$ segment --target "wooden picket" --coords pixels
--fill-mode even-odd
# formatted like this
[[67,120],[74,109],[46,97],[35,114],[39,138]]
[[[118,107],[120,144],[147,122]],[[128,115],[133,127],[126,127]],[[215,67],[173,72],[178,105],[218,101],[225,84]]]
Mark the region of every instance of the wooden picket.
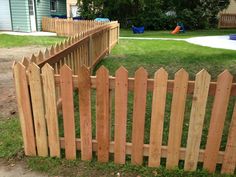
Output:
[[92,158],[92,130],[91,111],[91,100],[90,81],[90,74],[88,69],[84,66],[81,68],[80,69],[78,75],[78,83],[79,95],[80,115],[80,120],[81,144],[81,159],[84,160],[91,160]]
[[42,69],[43,91],[44,90],[45,109],[45,113],[47,124],[48,135],[48,139],[50,154],[51,157],[60,157],[60,149],[59,136],[58,119],[56,103],[55,85],[54,76],[54,71],[52,67],[48,64],[46,64]]
[[218,153],[220,146],[221,139],[223,131],[224,123],[230,95],[233,77],[226,69],[225,71],[218,76],[217,83],[215,98],[213,105],[210,124],[207,143],[206,148],[204,160],[204,168],[211,172],[214,172],[216,167],[217,159],[216,153],[217,154]]
[[15,83],[17,101],[20,120],[22,133],[24,145],[24,150],[26,155],[33,156],[37,155],[36,154],[36,149],[35,138],[34,134],[33,121],[31,107],[29,92],[28,84],[27,81],[26,70],[24,66],[20,63],[16,63],[13,67],[13,71]]
[[97,103],[96,108],[96,112],[97,134],[98,150],[98,160],[101,162],[108,162],[109,158],[109,148],[110,134],[109,111],[109,75],[108,71],[105,67],[101,67],[97,72],[97,81],[96,79],[97,88],[96,99]]
[[126,131],[127,113],[127,109],[128,89],[128,74],[127,70],[123,67],[122,67],[117,70],[116,74],[115,97],[115,135],[114,154],[114,159],[115,163],[123,164],[125,163],[126,147]]
[[236,159],[236,138],[235,140],[236,132],[236,104],[235,104],[233,113],[232,118],[232,120],[229,132],[226,148],[224,157],[222,167],[222,173],[228,173],[233,174],[235,169]]
[[43,91],[40,73],[40,69],[35,63],[31,63],[29,66],[29,81],[31,98],[33,113],[34,118],[35,138],[36,136],[37,152],[39,156],[41,156],[45,157],[48,156],[48,146],[47,141],[46,124],[45,120],[46,121],[44,113],[45,113],[44,109],[43,98]]
[[172,103],[171,107],[170,126],[168,141],[167,158],[166,166],[171,169],[177,166],[178,166],[179,158],[179,151],[181,143],[182,131],[184,117],[185,107],[186,97],[187,93],[188,79],[188,74],[185,70],[181,69],[175,75],[174,85]]
[[148,77],[147,71],[143,68],[141,68],[136,71],[135,75],[134,92],[134,96],[133,115],[132,136],[132,151],[131,160],[132,164],[141,165],[143,162],[143,154],[144,134],[145,117],[146,107],[146,103],[147,83],[147,75]]
[[72,70],[67,66],[65,64],[61,69],[61,74],[60,81],[62,105],[63,119],[64,131],[65,151],[66,159],[68,159],[72,160],[76,158],[76,153],[75,134],[75,128],[74,111],[73,92],[73,91]]
[[161,154],[162,138],[163,134],[164,118],[166,99],[167,88],[168,74],[163,68],[162,68],[155,73],[154,84],[153,92],[152,113],[151,121],[150,140],[149,157],[149,161],[148,165],[151,167],[158,167],[160,164]]
[[207,101],[208,94],[210,83],[210,75],[204,70],[203,70],[197,74],[196,77],[194,91],[192,104],[192,108],[190,117],[189,130],[188,135],[186,152],[185,163],[184,169],[187,170],[192,171],[196,170],[197,166],[200,147],[201,138],[204,120],[205,112]]

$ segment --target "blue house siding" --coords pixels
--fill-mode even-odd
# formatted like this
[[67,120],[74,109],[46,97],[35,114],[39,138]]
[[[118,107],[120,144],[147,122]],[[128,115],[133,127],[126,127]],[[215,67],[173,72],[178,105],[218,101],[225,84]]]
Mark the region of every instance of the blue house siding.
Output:
[[37,28],[38,31],[41,31],[42,27],[42,17],[45,16],[49,16],[49,17],[51,16],[50,9],[50,0],[39,0],[41,1],[36,1],[36,10]]
[[31,27],[30,23],[29,14],[28,0],[10,0],[11,8],[12,21],[12,25],[13,31],[30,32],[31,32]]
[[66,0],[59,0],[57,1],[56,10],[55,12],[51,12],[50,9],[50,0],[39,0],[41,1],[36,1],[36,12],[37,26],[37,30],[40,31],[42,30],[42,17],[44,16],[48,16],[50,17],[52,15],[66,15]]
[[[29,7],[28,0],[10,0],[11,11],[12,25],[12,30],[15,31],[27,32],[31,32],[31,25],[29,13]],[[35,8],[36,22],[37,31],[41,31],[42,27],[42,18],[43,16],[60,15],[66,15],[67,11],[66,10],[66,0],[57,0],[56,8],[56,12],[51,12],[50,7],[50,1],[52,0],[34,0],[35,4]]]

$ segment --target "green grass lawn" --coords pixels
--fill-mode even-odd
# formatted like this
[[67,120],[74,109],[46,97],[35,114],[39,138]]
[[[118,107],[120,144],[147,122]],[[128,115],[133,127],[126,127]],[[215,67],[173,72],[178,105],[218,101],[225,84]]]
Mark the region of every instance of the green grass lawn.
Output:
[[110,56],[109,56],[100,62],[95,69],[95,70],[102,65],[106,66],[109,70],[111,75],[114,75],[116,70],[122,65],[127,68],[130,76],[134,76],[134,72],[141,66],[145,68],[148,72],[150,78],[153,78],[155,71],[161,67],[163,67],[168,71],[170,79],[173,79],[174,73],[183,67],[190,75],[190,79],[194,79],[195,74],[199,72],[203,68],[207,70],[211,75],[213,80],[216,80],[217,75],[221,73],[224,69],[228,69],[235,77],[236,73],[236,52],[232,50],[214,49],[215,48],[204,47],[192,44],[182,41],[167,41],[157,40],[153,41],[139,40],[120,40],[120,44],[117,45],[113,50]]
[[[11,159],[11,163],[14,158],[18,161],[19,159],[24,160],[30,169],[37,171],[46,173],[50,176],[80,177],[116,177],[118,172],[124,177],[137,177],[138,175],[144,177],[230,177],[230,175],[210,174],[205,171],[186,172],[181,169],[166,170],[164,167],[156,168],[149,168],[145,166],[132,166],[129,161],[126,165],[117,165],[111,162],[107,163],[98,163],[95,158],[92,161],[86,162],[79,160],[80,154],[78,151],[78,159],[73,161],[69,161],[62,158],[61,159],[55,158],[29,157],[24,157],[22,151],[23,153],[23,148],[19,119],[16,117],[12,117],[7,120],[0,120],[0,159]],[[64,154],[64,151],[61,152]]]
[[54,44],[65,39],[64,37],[47,37],[25,36],[19,36],[3,34],[0,34],[0,48],[7,47],[5,48],[14,47],[20,47],[34,45],[38,45],[49,46]]
[[236,29],[218,29],[202,30],[188,31],[187,29],[186,33],[181,33],[174,35],[171,34],[171,30],[167,31],[146,31],[142,34],[133,34],[132,30],[130,29],[121,29],[120,32],[120,36],[125,37],[147,37],[171,38],[186,38],[202,36],[206,36],[223,35],[236,34]]
[[[110,55],[100,62],[94,70],[94,74],[101,64],[109,68],[110,74],[114,76],[116,70],[122,65],[127,68],[130,77],[133,77],[136,70],[142,66],[149,72],[149,78],[153,78],[154,72],[162,66],[169,72],[169,79],[173,79],[176,71],[183,67],[190,75],[190,79],[193,80],[197,72],[204,68],[211,74],[213,80],[216,80],[218,74],[227,68],[235,77],[236,73],[236,55],[235,51],[209,48],[186,43],[182,41],[156,41],[134,40],[120,40],[120,44],[115,47]],[[149,168],[145,166],[132,166],[130,163],[130,156],[127,156],[127,164],[119,166],[112,163],[105,164],[97,163],[95,158],[90,162],[83,162],[79,160],[80,154],[78,153],[78,160],[72,161],[68,161],[64,159],[46,158],[33,157],[31,158],[24,158],[30,168],[37,171],[46,172],[50,175],[81,176],[116,176],[117,171],[126,176],[141,176],[188,177],[228,176],[217,174],[209,174],[201,169],[202,165],[200,162],[198,171],[190,173],[182,171],[183,163],[182,161],[179,166],[181,168],[170,171],[163,168]],[[22,150],[22,139],[20,135],[19,120],[13,118],[8,120],[0,121],[0,157],[6,158],[10,158]],[[188,96],[186,102],[186,107],[184,121],[182,141],[182,147],[185,147],[187,138],[189,117],[190,116],[192,96]],[[225,150],[226,141],[232,114],[233,106],[235,102],[235,98],[231,98],[225,123],[221,146],[221,150]],[[169,123],[172,94],[168,94],[167,97],[165,117],[164,127],[163,144],[167,146],[168,138]],[[210,119],[211,109],[213,101],[213,97],[209,97],[207,105],[207,109],[205,119],[201,144],[201,148],[205,147]],[[145,143],[149,143],[149,137],[151,110],[152,94],[150,91],[147,96],[145,132]],[[128,96],[128,110],[127,133],[127,141],[131,141],[132,119],[133,93],[130,92]],[[79,129],[78,94],[76,91],[74,97],[75,102],[76,134],[78,139],[80,135]],[[95,136],[95,107],[96,103],[95,96],[95,91],[92,91],[92,107],[93,129],[93,136]],[[114,137],[114,108],[112,114],[112,125],[111,130],[112,140]],[[59,119],[60,125],[60,135],[63,136],[63,129],[61,115]],[[147,158],[143,161],[147,164]],[[163,159],[162,163],[164,166],[165,162]],[[114,96],[113,98],[113,106],[114,104]],[[218,165],[218,170],[221,168]]]

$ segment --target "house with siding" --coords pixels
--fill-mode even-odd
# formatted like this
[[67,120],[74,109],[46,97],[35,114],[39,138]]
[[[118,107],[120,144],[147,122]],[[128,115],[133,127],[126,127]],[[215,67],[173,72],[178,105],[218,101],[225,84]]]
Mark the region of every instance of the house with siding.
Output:
[[221,12],[224,12],[222,13],[236,14],[236,0],[230,0],[230,4],[229,4],[228,8],[227,8]]
[[41,23],[43,15],[44,16],[62,16],[66,17],[67,15],[67,0],[0,0],[0,30],[9,31],[30,32],[40,31],[42,27],[42,23]]

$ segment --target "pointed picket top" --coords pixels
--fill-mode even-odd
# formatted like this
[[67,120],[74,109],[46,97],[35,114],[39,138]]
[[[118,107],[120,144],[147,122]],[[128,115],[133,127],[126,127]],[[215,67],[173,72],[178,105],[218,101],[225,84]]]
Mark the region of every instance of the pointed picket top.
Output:
[[60,48],[58,42],[55,46],[55,51],[57,54],[60,50]]
[[121,75],[125,75],[126,76],[127,75],[128,77],[128,72],[126,68],[123,66],[122,66],[117,69],[115,74],[116,76]]
[[[83,74],[83,73],[88,73],[89,77],[90,76],[90,72],[89,68],[85,65],[80,66],[80,69],[78,69],[78,74],[79,76]],[[86,75],[87,75],[88,74],[86,74]]]
[[64,43],[64,47],[67,48],[69,44],[68,45],[68,40],[66,40],[62,43]]
[[79,34],[76,34],[75,41],[76,39],[76,43],[79,39]]
[[71,73],[72,76],[72,71],[70,67],[68,65],[64,64],[60,69],[60,72],[61,74],[66,73]]
[[225,70],[221,73],[219,74],[217,78],[217,82],[226,80],[230,81],[228,80],[233,80],[233,77],[231,73],[226,69],[227,70]]
[[98,70],[97,69],[96,75],[101,75],[106,74],[104,75],[109,75],[109,71],[106,67],[102,65]]
[[45,58],[49,58],[50,57],[50,53],[48,49],[49,48],[46,48],[45,53]]
[[38,58],[37,56],[38,60],[39,61],[43,61],[44,59],[44,55],[42,51],[39,51]]
[[74,43],[78,42],[77,41],[77,35],[78,34],[74,35],[73,40],[74,38]]
[[29,66],[29,73],[40,73],[40,68],[34,63],[30,63]]
[[189,75],[186,71],[186,70],[182,68],[176,72],[175,75],[175,79],[178,79],[176,78],[184,80],[188,80],[189,76]]
[[166,70],[162,67],[156,71],[154,75],[155,78],[159,76],[164,76],[166,78],[167,77],[168,79],[168,74]]
[[204,78],[208,80],[212,79],[211,78],[211,75],[206,71],[208,70],[203,69],[197,73],[196,76],[196,80],[199,78]]
[[54,55],[55,53],[55,49],[53,45],[52,44],[50,51],[50,56]]
[[30,59],[30,63],[31,62],[37,63],[37,59],[35,55],[33,53]]
[[53,73],[54,75],[54,70],[47,62],[42,68],[42,74],[44,75],[45,74],[46,75],[49,71],[49,73]]
[[60,50],[63,50],[64,49],[64,45],[62,41],[59,45]]
[[147,77],[148,75],[148,73],[145,68],[141,67],[137,70],[136,70],[135,74],[135,78],[138,77]]
[[18,62],[16,62],[13,68],[14,71],[19,70],[24,70],[25,72],[25,67],[22,63]]
[[72,43],[71,37],[70,36],[67,40],[67,43],[69,47]]
[[24,57],[21,62],[26,68],[28,68],[30,61],[29,62],[28,58]]

